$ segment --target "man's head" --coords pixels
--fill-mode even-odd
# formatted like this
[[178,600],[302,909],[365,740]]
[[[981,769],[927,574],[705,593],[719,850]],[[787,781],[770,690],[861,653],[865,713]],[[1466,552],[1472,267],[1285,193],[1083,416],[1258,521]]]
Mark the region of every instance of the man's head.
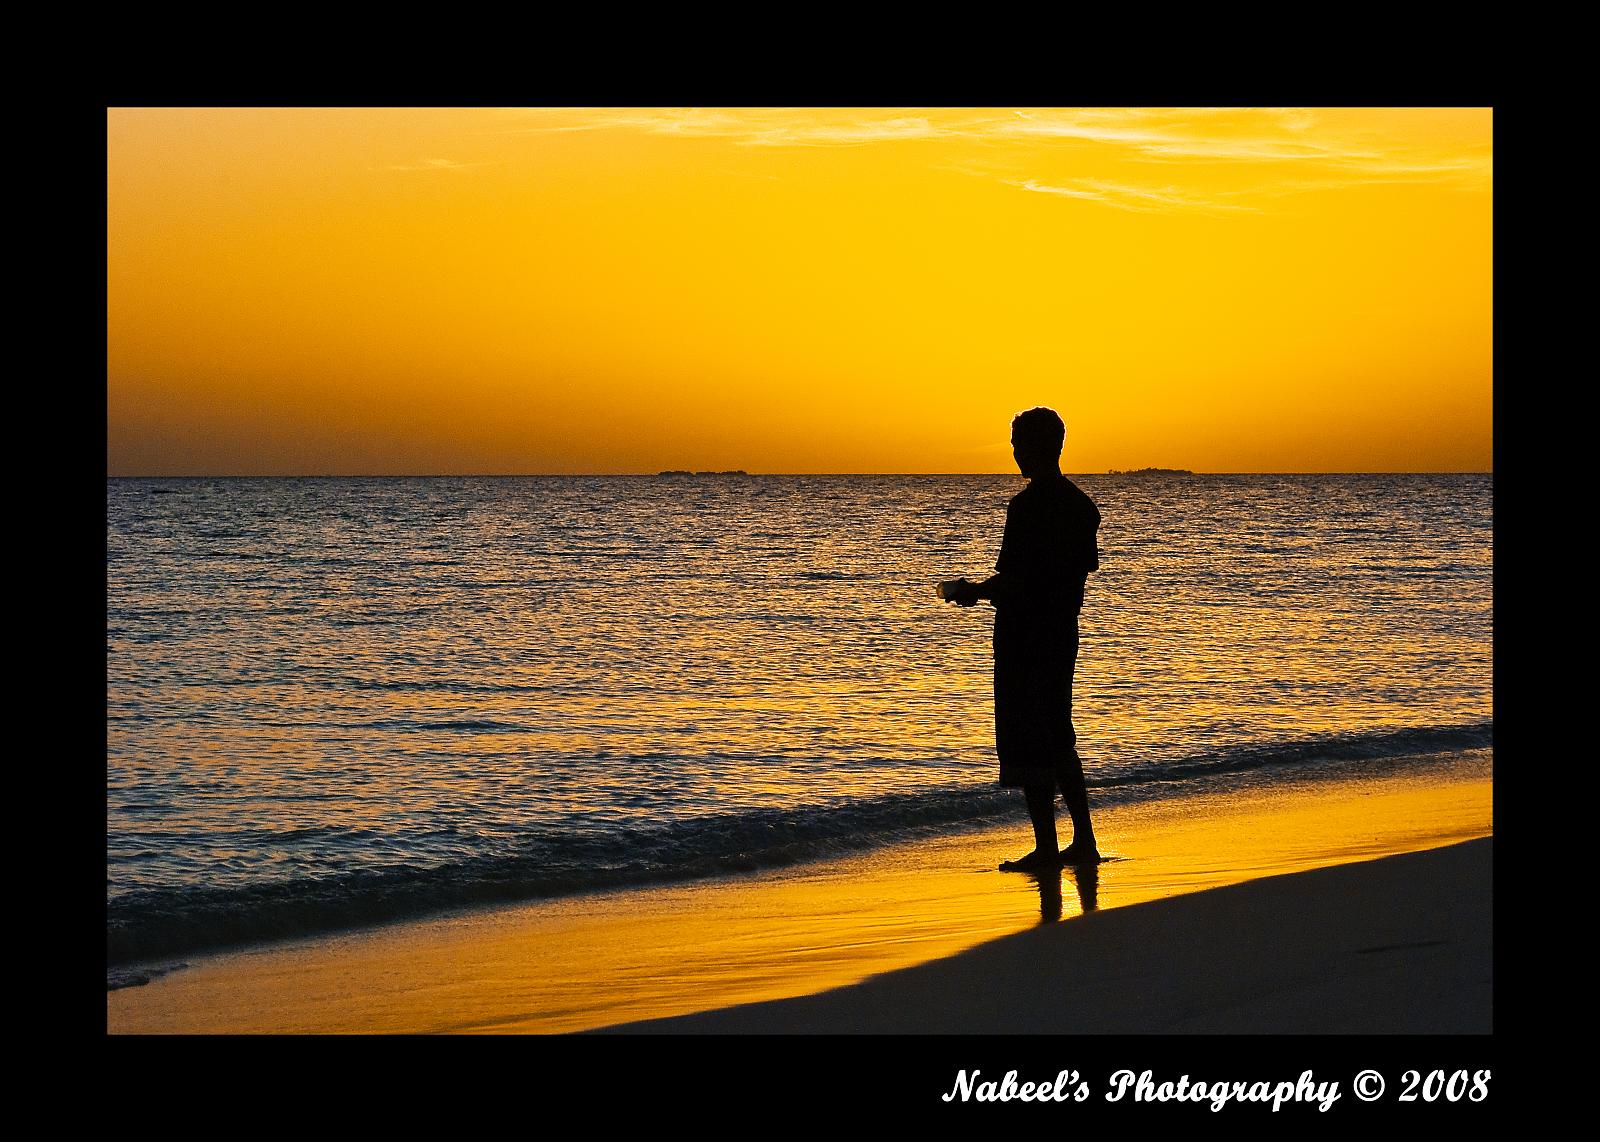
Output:
[[1065,430],[1063,421],[1053,409],[1036,407],[1018,414],[1012,422],[1011,437],[1014,456],[1023,475],[1030,477],[1040,474],[1059,470],[1059,459],[1064,441]]

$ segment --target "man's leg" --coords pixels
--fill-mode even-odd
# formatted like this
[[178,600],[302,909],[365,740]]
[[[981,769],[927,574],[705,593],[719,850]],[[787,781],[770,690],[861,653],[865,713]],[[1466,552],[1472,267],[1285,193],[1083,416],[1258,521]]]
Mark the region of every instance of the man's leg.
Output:
[[1041,783],[1026,785],[1024,791],[1036,841],[1035,852],[1041,855],[1054,855],[1058,850],[1055,815],[1055,782]]
[[1095,859],[1099,856],[1089,811],[1085,780],[1081,761],[1074,746],[1069,749],[1069,755],[1058,768],[1058,777],[1063,797],[1073,823],[1073,841],[1063,855],[1068,859]]
[[1073,823],[1073,841],[1063,855],[1066,860],[1097,860],[1099,856],[1089,811],[1085,778],[1081,760],[1076,748],[1076,736],[1072,721],[1072,693],[1078,647],[1077,623],[1074,619],[1065,678],[1065,713],[1066,717],[1064,749],[1057,766],[1058,783]]
[[1024,786],[1024,793],[1035,836],[1035,849],[1024,857],[1003,862],[999,867],[1003,871],[1029,871],[1060,866],[1054,807],[1056,789],[1054,781],[1030,782]]

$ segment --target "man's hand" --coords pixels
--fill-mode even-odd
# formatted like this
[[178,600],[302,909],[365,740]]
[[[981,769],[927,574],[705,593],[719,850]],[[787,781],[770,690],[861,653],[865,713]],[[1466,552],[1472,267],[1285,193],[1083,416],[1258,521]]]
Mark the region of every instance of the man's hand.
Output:
[[979,585],[971,582],[964,578],[945,584],[945,598],[956,605],[964,607],[974,606],[980,600]]

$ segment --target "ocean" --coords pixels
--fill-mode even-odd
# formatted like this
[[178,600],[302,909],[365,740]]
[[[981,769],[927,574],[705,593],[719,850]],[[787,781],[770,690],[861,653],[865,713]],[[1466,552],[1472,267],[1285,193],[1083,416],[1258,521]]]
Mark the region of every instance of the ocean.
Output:
[[[107,892],[109,965],[345,927],[468,905],[737,873],[1013,818],[1027,837],[1020,794],[995,786],[989,607],[954,608],[935,597],[938,580],[991,571],[1016,476],[732,476],[112,479],[107,483]],[[1074,475],[1101,510],[1101,570],[1089,578],[1073,711],[1093,805],[1386,771],[1492,743],[1492,476],[1468,475]]]

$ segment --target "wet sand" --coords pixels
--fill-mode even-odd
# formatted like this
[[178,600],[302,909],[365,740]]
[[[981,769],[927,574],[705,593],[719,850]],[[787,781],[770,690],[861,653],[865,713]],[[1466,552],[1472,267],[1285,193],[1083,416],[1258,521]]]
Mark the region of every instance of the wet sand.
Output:
[[552,1032],[589,1030],[692,1015],[627,1031],[873,1031],[1032,1032],[1489,1030],[1491,849],[1492,822],[1492,754],[1483,749],[1446,759],[1425,771],[1107,807],[1096,818],[1102,851],[1123,856],[1090,872],[1040,878],[995,872],[996,863],[1029,847],[1021,799],[1014,822],[790,868],[689,884],[609,892],[447,915],[340,935],[187,958],[188,966],[107,995],[109,1032]]
[[1017,933],[950,957],[816,995],[606,1029],[620,1033],[719,1034],[1095,1034],[1099,1033],[1456,1034],[1492,1032],[1492,839],[1483,839],[1431,850],[1259,880],[1085,916],[1074,922]]

